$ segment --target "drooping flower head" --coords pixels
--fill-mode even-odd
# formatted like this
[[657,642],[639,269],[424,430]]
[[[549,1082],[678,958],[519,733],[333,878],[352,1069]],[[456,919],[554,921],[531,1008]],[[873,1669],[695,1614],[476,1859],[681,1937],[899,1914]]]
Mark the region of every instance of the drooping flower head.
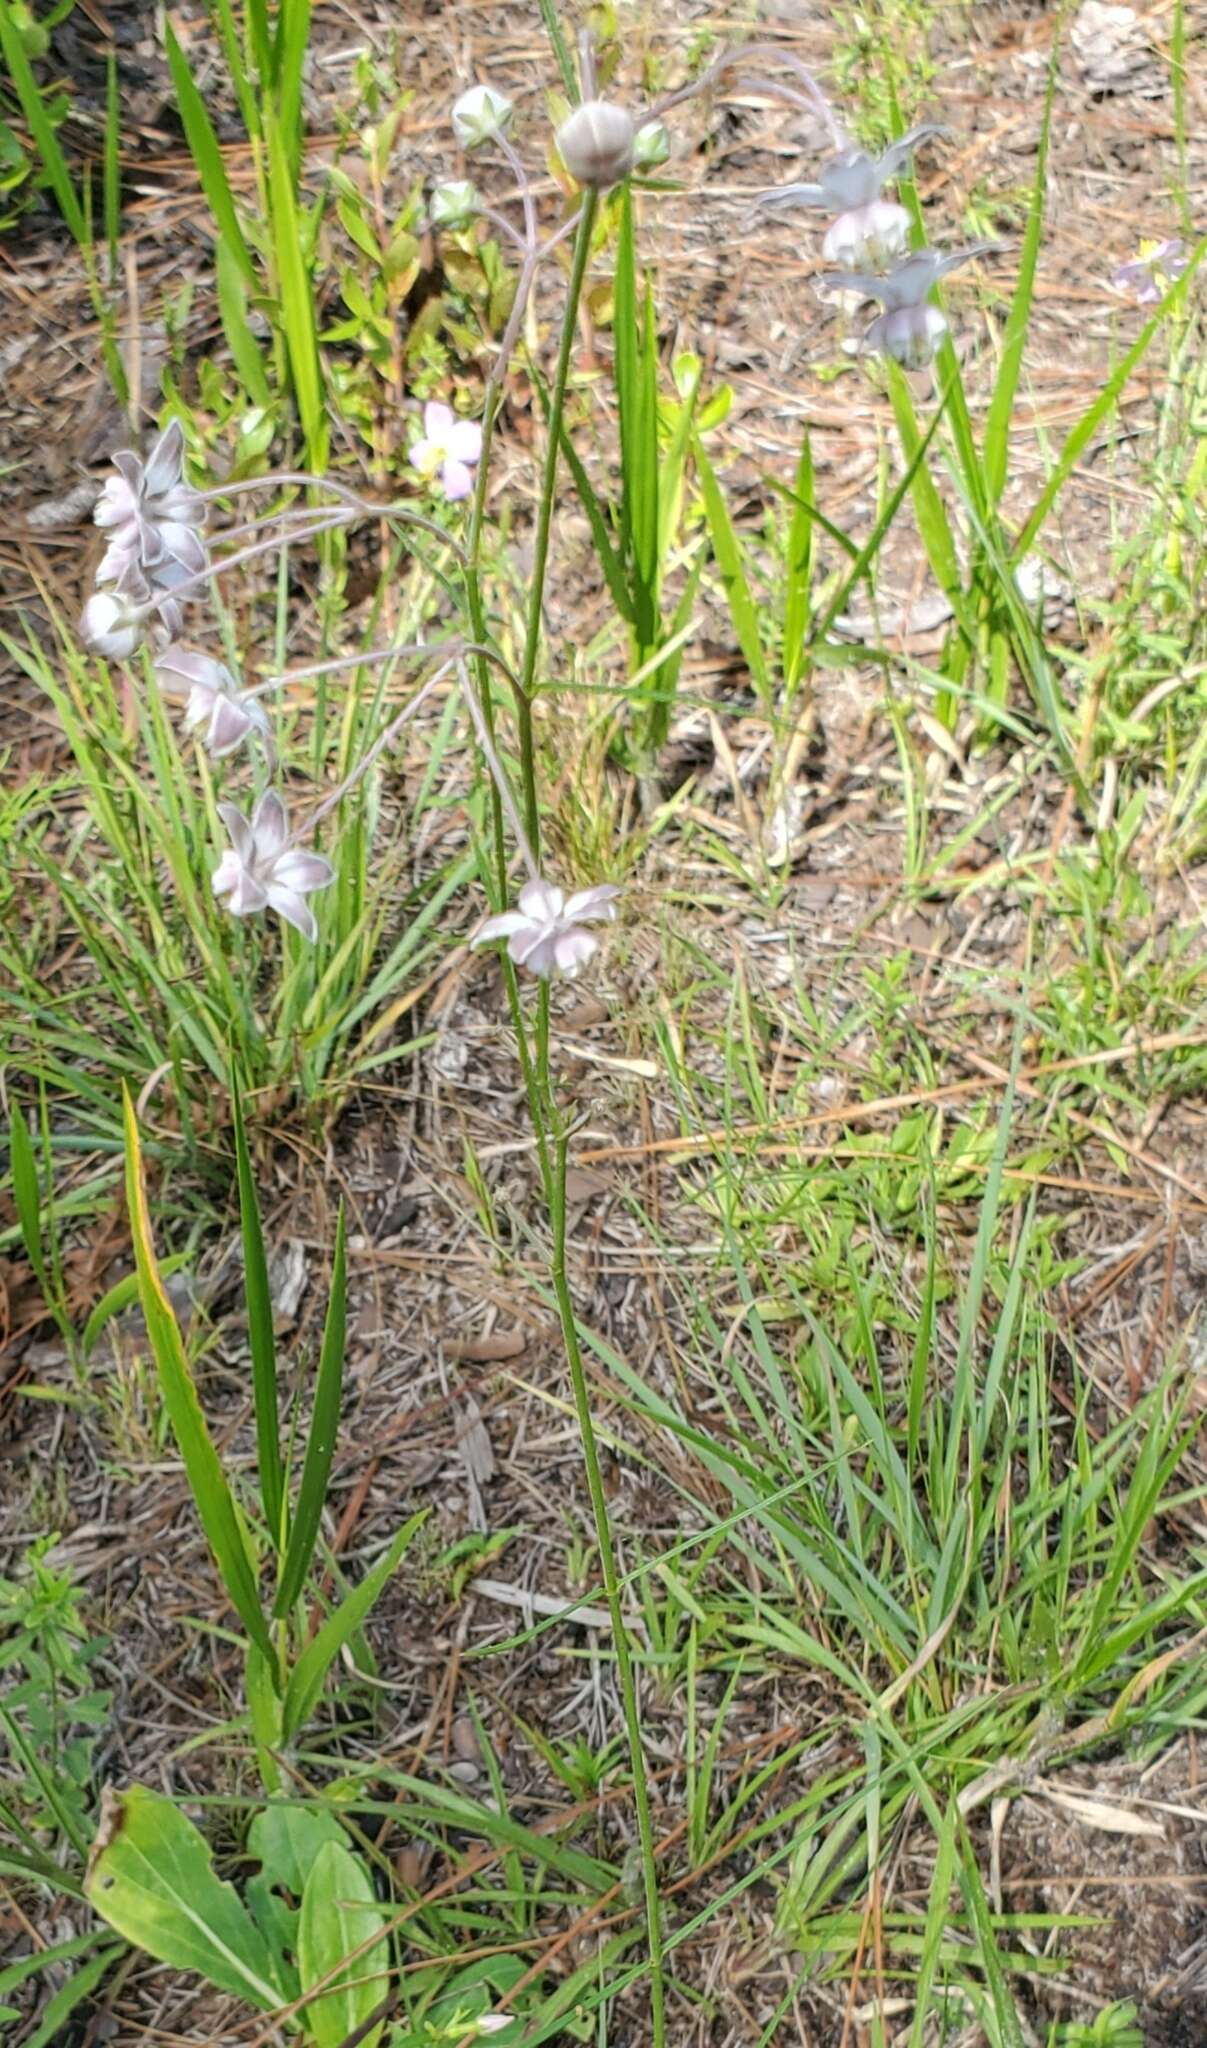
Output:
[[126,660],[141,646],[147,631],[149,594],[132,564],[118,581],[115,589],[94,592],[86,602],[80,620],[80,635],[86,646],[93,652],[108,660]]
[[438,230],[457,231],[469,226],[482,212],[482,200],[474,184],[466,179],[441,182],[432,189],[428,216],[431,227]]
[[205,517],[204,504],[183,478],[184,437],[180,421],[175,418],[158,438],[144,464],[131,450],[119,451],[112,456],[116,473],[107,480],[95,509],[94,520],[112,535],[96,575],[98,584],[117,583],[131,566],[138,568],[155,592],[166,592],[206,567],[207,554],[199,533]]
[[271,725],[261,702],[242,691],[226,666],[204,655],[173,644],[156,659],[155,676],[166,696],[186,698],[184,722],[189,732],[204,728],[203,743],[215,760],[230,754],[254,731],[262,737],[272,758]]
[[424,435],[410,448],[409,459],[413,467],[429,482],[439,477],[445,496],[454,502],[468,497],[474,488],[473,471],[480,459],[482,448],[482,428],[478,422],[457,418],[447,404],[430,400],[424,407]]
[[222,801],[217,807],[232,843],[212,875],[213,894],[227,898],[227,908],[236,916],[248,916],[269,908],[313,942],[318,936],[317,922],[305,896],[330,884],[335,871],[324,857],[290,845],[287,816],[282,798],[272,789],[260,797],[248,821],[235,805]]
[[909,245],[910,215],[901,204],[880,199],[881,187],[907,166],[913,151],[922,141],[943,131],[934,124],[918,125],[876,158],[856,146],[843,151],[823,165],[819,182],[787,185],[759,195],[754,207],[781,210],[802,206],[837,214],[823,241],[824,260],[856,271],[880,268],[904,253]]
[[1121,265],[1115,272],[1111,281],[1115,289],[1133,293],[1138,304],[1144,306],[1158,303],[1167,288],[1183,274],[1189,263],[1182,238],[1169,238],[1159,243],[1148,239],[1142,240],[1137,258]]
[[615,899],[622,893],[616,885],[602,883],[567,896],[561,888],[535,876],[520,890],[517,909],[488,918],[471,942],[476,946],[506,937],[511,960],[543,979],[549,979],[556,971],[571,977],[593,956],[598,946],[597,936],[582,927],[593,922],[611,922],[616,918]]
[[881,350],[909,369],[918,369],[929,363],[949,327],[940,309],[927,303],[929,294],[937,282],[955,268],[977,256],[998,249],[998,243],[981,242],[945,254],[932,249],[919,250],[901,262],[885,276],[839,272],[820,277],[818,287],[860,292],[861,296],[878,298],[886,308],[863,336],[863,347]]

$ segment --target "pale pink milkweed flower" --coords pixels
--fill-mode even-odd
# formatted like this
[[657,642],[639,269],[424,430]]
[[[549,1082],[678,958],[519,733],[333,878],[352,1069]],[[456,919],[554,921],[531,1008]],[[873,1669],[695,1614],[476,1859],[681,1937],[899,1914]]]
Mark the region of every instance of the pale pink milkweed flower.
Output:
[[482,450],[482,428],[479,422],[457,418],[447,404],[430,400],[424,407],[424,435],[410,448],[409,461],[427,482],[439,477],[445,496],[453,502],[470,496],[474,486],[473,471],[480,459]]
[[317,922],[305,896],[332,883],[335,870],[325,857],[293,847],[289,841],[287,815],[281,796],[270,790],[260,797],[248,821],[233,803],[221,802],[216,806],[233,843],[212,875],[213,894],[227,898],[227,907],[235,916],[246,916],[270,908],[312,942],[318,937]]
[[156,680],[166,696],[187,696],[184,720],[187,731],[204,728],[203,743],[215,760],[230,754],[254,731],[261,736],[272,755],[270,721],[259,701],[241,692],[235,679],[223,664],[204,655],[173,645],[160,654],[155,665]]
[[118,582],[132,563],[156,590],[165,591],[206,568],[207,554],[199,530],[204,523],[205,505],[183,478],[184,437],[180,421],[175,418],[157,439],[144,463],[130,450],[117,451],[112,458],[116,473],[107,480],[94,511],[94,522],[112,534],[97,572],[97,583]]
[[1138,258],[1125,263],[1114,272],[1112,282],[1114,289],[1134,293],[1138,305],[1145,306],[1159,303],[1169,285],[1176,281],[1187,268],[1188,260],[1185,254],[1185,244],[1181,238],[1170,238],[1158,243],[1149,240],[1141,241]]
[[859,147],[848,148],[823,165],[819,183],[790,184],[758,195],[754,207],[780,210],[801,207],[833,211],[837,215],[822,242],[823,260],[853,271],[877,269],[903,255],[909,246],[911,216],[901,204],[880,198],[881,187],[906,167],[916,145],[943,130],[933,124],[922,124],[909,132],[875,159]]
[[1000,245],[983,241],[946,254],[929,248],[912,253],[885,276],[842,272],[829,273],[818,280],[819,287],[858,292],[861,296],[879,299],[886,309],[865,332],[862,346],[886,353],[908,369],[918,369],[928,364],[949,328],[941,310],[927,302],[931,289],[953,269],[979,255],[995,251]]
[[615,900],[622,891],[614,884],[599,884],[567,896],[561,888],[535,876],[520,890],[517,910],[502,913],[488,919],[471,942],[476,946],[506,937],[511,960],[543,979],[549,979],[556,971],[572,977],[597,951],[598,937],[583,928],[588,923],[613,921],[616,917]]

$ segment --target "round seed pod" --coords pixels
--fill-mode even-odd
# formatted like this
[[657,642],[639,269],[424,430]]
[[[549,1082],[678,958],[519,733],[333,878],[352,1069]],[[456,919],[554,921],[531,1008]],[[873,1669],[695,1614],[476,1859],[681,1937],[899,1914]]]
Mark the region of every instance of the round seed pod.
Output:
[[598,99],[583,102],[557,130],[557,146],[566,168],[578,184],[596,190],[605,190],[621,182],[633,168],[635,148],[635,131],[632,119],[624,108],[614,103]]

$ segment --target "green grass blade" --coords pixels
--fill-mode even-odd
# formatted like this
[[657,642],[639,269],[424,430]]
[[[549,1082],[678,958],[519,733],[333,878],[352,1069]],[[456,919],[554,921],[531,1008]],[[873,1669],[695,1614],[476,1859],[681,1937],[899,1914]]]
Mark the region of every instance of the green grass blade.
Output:
[[808,423],[803,427],[801,449],[793,487],[794,507],[788,530],[784,563],[785,591],[781,664],[784,681],[789,690],[794,689],[803,672],[811,611],[811,591],[814,555],[814,522],[809,513],[814,491],[814,469]]
[[112,50],[108,53],[106,77],[106,107],[103,164],[103,202],[105,235],[108,254],[110,282],[116,279],[118,269],[121,202],[120,153],[120,133],[121,115],[116,60]]
[[41,1194],[33,1145],[26,1119],[20,1105],[13,1100],[10,1117],[10,1157],[12,1188],[23,1244],[43,1296],[49,1305],[48,1279],[41,1223]]
[[772,686],[760,629],[758,607],[750,591],[743,549],[730,518],[726,502],[715,473],[697,436],[693,438],[693,452],[712,546],[738,643],[756,690],[765,703],[771,699]]
[[261,287],[238,219],[235,204],[218,140],[207,109],[170,22],[164,21],[165,46],[175,95],[188,145],[217,229],[219,244],[224,244],[253,292]]
[[580,102],[581,94],[574,66],[556,10],[552,0],[538,0],[542,20],[549,38],[559,70],[565,92],[572,106]]
[[[813,644],[824,638],[834,621],[844,610],[852,590],[867,573],[905,497],[922,471],[929,448],[939,426],[949,395],[946,389],[924,435],[917,439],[902,475],[887,499],[866,543],[858,549],[839,531],[830,527],[826,520],[819,521],[827,532],[837,535],[852,559],[852,565],[845,579],[829,600],[812,633]],[[816,515],[802,504],[800,509],[807,510],[811,521]]]
[[1045,210],[1048,152],[1059,52],[1059,36],[1053,40],[1032,196],[1021,256],[1018,281],[1007,320],[1001,362],[988,409],[984,433],[984,476],[989,503],[995,507],[1000,501],[1007,476],[1010,433],[1032,305]]
[[293,190],[298,190],[303,155],[302,74],[309,41],[311,14],[311,0],[284,0],[278,14],[274,47],[274,74],[281,131],[289,159]]
[[[963,588],[962,575],[954,535],[945,507],[929,470],[923,441],[906,378],[897,364],[890,361],[887,365],[890,396],[906,462],[911,474],[911,489],[919,531],[931,568],[967,638],[973,639]],[[945,387],[945,395],[954,401],[956,384],[950,380]]]
[[132,1100],[127,1088],[122,1089],[126,1148],[126,1190],[141,1305],[169,1419],[183,1460],[198,1513],[229,1597],[250,1637],[275,1669],[275,1656],[259,1602],[258,1593],[235,1505],[203,1415],[177,1321],[163,1288],[154,1251],[143,1177],[140,1139]]
[[321,474],[327,467],[328,435],[311,275],[304,250],[303,224],[293,189],[288,144],[276,114],[270,108],[266,110],[265,128],[273,249],[280,297],[281,315],[289,357],[293,386],[306,444],[308,467]]
[[225,337],[235,365],[249,398],[257,405],[267,408],[272,404],[272,394],[263,355],[249,325],[249,295],[246,276],[236,256],[232,254],[225,238],[220,236],[215,245],[215,278],[217,303]]
[[73,236],[81,248],[87,249],[91,240],[81,202],[33,74],[9,0],[0,5],[0,48],[24,117],[60,208]]
[[340,1417],[346,1337],[346,1263],[344,1211],[341,1204],[337,1224],[333,1262],[313,1410],[299,1491],[274,1609],[276,1616],[285,1615],[301,1594],[317,1539]]
[[283,1702],[282,1722],[285,1739],[290,1742],[307,1720],[320,1695],[326,1673],[339,1651],[365,1620],[401,1560],[414,1534],[428,1515],[425,1508],[411,1517],[398,1531],[383,1556],[331,1614],[302,1653],[291,1673]]
[[1054,468],[1014,544],[1012,556],[1015,561],[1024,556],[1041,529],[1082,452],[1110,411],[1158,332],[1173,313],[1180,310],[1194,282],[1207,247],[1207,234],[1196,242],[1183,273],[1167,293],[1158,308],[1067,437]]
[[244,1285],[251,1356],[259,1485],[263,1511],[270,1536],[279,1553],[287,1541],[284,1483],[280,1441],[277,1359],[270,1284],[258,1201],[248,1147],[240,1091],[232,1075],[232,1098],[241,1230],[244,1258]]

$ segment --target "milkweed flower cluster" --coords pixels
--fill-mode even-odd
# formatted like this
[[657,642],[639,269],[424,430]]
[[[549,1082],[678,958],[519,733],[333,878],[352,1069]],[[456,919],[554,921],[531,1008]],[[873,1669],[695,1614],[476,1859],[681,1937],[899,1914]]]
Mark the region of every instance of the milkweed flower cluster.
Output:
[[556,971],[572,977],[596,953],[599,941],[586,927],[590,923],[614,921],[616,914],[616,900],[622,892],[613,884],[596,885],[567,896],[562,889],[535,874],[519,892],[517,909],[488,918],[471,942],[476,946],[505,938],[511,960],[544,980]]
[[818,280],[820,287],[849,290],[880,299],[886,310],[874,320],[862,338],[862,347],[883,353],[911,371],[927,366],[949,330],[944,314],[928,300],[935,284],[957,266],[998,246],[982,242],[945,254],[925,249],[909,253],[911,218],[904,205],[881,198],[882,187],[909,166],[915,148],[943,130],[928,122],[914,127],[876,158],[857,146],[842,150],[822,166],[818,182],[791,184],[758,195],[754,208],[781,211],[799,207],[831,211],[835,216],[822,242],[822,257],[836,269]]

